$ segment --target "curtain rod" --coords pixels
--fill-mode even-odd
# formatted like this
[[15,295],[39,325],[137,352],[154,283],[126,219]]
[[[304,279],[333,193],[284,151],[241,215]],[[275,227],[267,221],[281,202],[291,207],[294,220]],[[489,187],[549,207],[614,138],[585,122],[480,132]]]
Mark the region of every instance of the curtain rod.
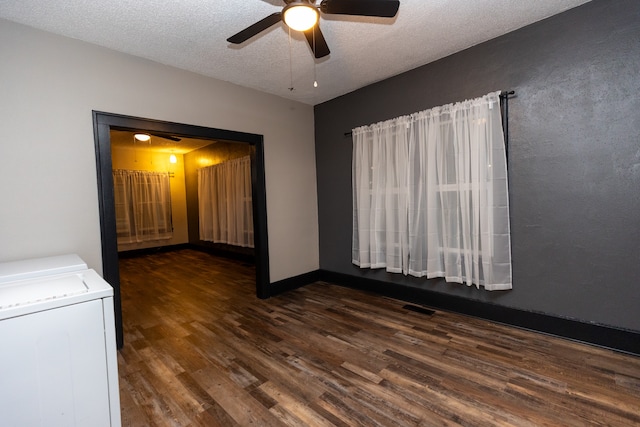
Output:
[[514,95],[516,91],[510,90],[512,91],[502,91],[499,96],[500,96],[502,107],[503,107],[501,112],[502,114],[503,127],[505,146],[505,155],[507,159],[507,166],[509,162],[509,126],[509,109],[508,102],[509,96]]
[[[502,100],[506,100],[511,96],[515,94],[515,90],[506,90],[500,92],[499,96]],[[345,137],[352,136],[352,131],[348,131],[350,132],[345,132],[344,135]],[[507,135],[508,133],[508,126],[507,128]],[[508,111],[508,106],[507,108],[507,113]]]

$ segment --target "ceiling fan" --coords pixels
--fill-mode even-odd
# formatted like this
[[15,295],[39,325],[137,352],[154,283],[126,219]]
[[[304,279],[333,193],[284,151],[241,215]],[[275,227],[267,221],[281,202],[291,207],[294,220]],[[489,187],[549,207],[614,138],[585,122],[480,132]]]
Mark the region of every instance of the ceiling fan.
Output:
[[[230,37],[227,41],[234,44],[240,44],[281,21],[294,30],[303,32],[316,59],[329,55],[330,51],[318,24],[320,13],[327,14],[386,17],[395,17],[399,7],[399,0],[322,0],[319,6],[315,5],[316,0],[283,0],[285,4],[283,10],[272,14]],[[298,19],[307,21],[304,25]]]
[[136,132],[134,135],[135,140],[143,142],[146,142],[150,140],[151,136],[152,136],[172,141],[177,142],[181,141],[181,138],[171,135],[166,135],[157,133],[149,132],[143,131],[145,132]]

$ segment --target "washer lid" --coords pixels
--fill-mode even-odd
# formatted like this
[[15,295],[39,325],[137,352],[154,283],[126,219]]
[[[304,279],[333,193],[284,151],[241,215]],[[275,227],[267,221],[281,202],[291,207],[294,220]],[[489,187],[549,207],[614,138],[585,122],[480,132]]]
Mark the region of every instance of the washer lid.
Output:
[[86,270],[88,268],[85,262],[76,254],[63,255],[33,259],[29,259],[10,262],[0,263],[0,284],[30,278],[41,277],[41,276]]
[[32,305],[38,303],[83,294],[88,292],[88,287],[83,279],[82,273],[52,277],[42,278],[34,280],[20,281],[10,283],[0,284],[0,310]]

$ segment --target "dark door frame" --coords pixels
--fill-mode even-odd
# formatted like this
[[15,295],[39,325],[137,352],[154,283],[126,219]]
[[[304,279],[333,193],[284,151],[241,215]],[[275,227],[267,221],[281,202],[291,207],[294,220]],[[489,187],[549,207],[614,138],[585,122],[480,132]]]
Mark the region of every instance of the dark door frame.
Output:
[[265,178],[263,136],[261,135],[142,118],[103,112],[93,111],[93,116],[100,222],[102,249],[103,277],[114,289],[114,297],[117,347],[121,349],[124,343],[120,291],[120,278],[119,274],[113,184],[110,133],[111,129],[130,130],[143,130],[156,133],[187,137],[233,141],[250,145],[253,207],[256,276],[256,294],[259,299],[269,298],[269,268]]

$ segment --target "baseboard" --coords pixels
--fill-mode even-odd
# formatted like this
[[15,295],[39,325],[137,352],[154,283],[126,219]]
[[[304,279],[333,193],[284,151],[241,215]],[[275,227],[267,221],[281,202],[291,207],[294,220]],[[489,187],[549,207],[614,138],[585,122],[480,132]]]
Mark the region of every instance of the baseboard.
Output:
[[640,332],[559,317],[542,313],[527,311],[440,293],[396,284],[391,287],[389,283],[333,272],[320,270],[274,283],[272,295],[294,289],[319,280],[354,289],[369,291],[381,295],[431,308],[449,311],[497,322],[511,326],[534,331],[634,355],[640,356]]
[[271,283],[269,287],[269,297],[276,296],[282,293],[296,289],[315,282],[320,280],[320,270],[317,270],[290,278]]
[[191,249],[196,250],[207,253],[212,255],[235,260],[253,264],[255,263],[255,253],[245,253],[238,251],[228,250],[223,247],[208,246],[204,245],[190,243],[186,246]]
[[162,253],[185,249],[191,247],[187,242],[182,244],[169,245],[154,247],[128,250],[124,251],[118,251],[118,258],[130,258],[158,253]]
[[130,258],[154,254],[181,250],[186,249],[190,249],[208,253],[212,255],[244,262],[251,264],[255,264],[255,257],[253,254],[243,253],[226,250],[223,248],[211,247],[188,243],[181,244],[171,245],[130,250],[118,252],[118,258]]

